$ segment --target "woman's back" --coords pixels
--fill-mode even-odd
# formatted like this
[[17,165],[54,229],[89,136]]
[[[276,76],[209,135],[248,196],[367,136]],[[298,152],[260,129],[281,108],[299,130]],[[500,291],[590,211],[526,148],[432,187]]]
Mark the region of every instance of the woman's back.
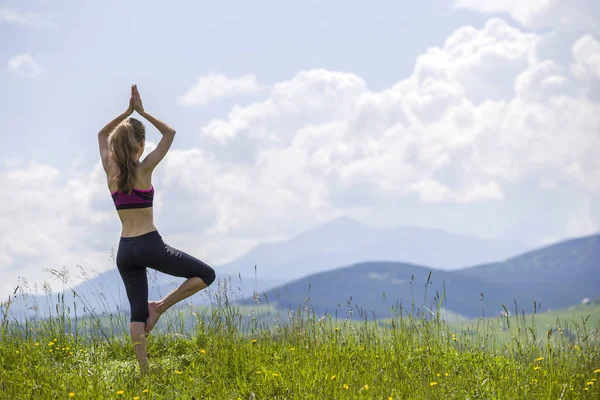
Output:
[[122,224],[122,228],[121,237],[128,237],[138,236],[149,232],[157,230],[153,218],[153,206],[154,188],[151,182],[151,172],[147,173],[140,162],[137,166],[134,176],[131,194],[127,194],[119,191],[117,185],[115,177],[119,176],[119,168],[115,163],[111,163],[108,176],[108,186]]

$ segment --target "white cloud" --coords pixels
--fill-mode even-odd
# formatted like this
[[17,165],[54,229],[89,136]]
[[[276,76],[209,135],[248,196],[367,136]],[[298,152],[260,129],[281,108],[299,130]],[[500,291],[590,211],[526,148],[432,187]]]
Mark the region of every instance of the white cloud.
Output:
[[28,78],[33,79],[41,77],[45,74],[45,70],[41,64],[29,53],[23,53],[15,56],[10,59],[8,63],[8,70],[20,78]]
[[56,25],[48,15],[31,12],[24,12],[0,6],[0,23],[6,23],[24,26],[45,27],[43,28],[56,27]]
[[519,0],[454,0],[454,7],[469,9],[484,13],[507,13],[513,18],[525,26],[539,29],[548,28],[558,28],[572,30],[591,30],[598,31],[598,20],[600,16],[600,10],[595,0],[529,0],[525,1]]
[[254,94],[260,91],[260,87],[255,76],[251,74],[246,74],[236,78],[229,78],[223,74],[211,73],[200,77],[194,86],[183,95],[178,98],[178,104],[186,106],[202,106],[207,104],[211,101],[222,98],[233,97],[233,96]]
[[600,42],[589,34],[586,34],[579,39],[573,44],[572,49],[575,61],[573,68],[574,75],[581,79],[600,79]]

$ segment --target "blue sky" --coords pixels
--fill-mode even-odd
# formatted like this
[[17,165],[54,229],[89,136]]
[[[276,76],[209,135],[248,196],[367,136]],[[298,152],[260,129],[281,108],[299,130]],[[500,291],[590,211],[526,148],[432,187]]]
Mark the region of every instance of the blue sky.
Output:
[[[129,85],[138,84],[146,109],[178,130],[172,151],[154,178],[158,192],[155,222],[171,243],[215,265],[237,257],[257,243],[287,237],[343,214],[372,225],[418,225],[492,238],[513,238],[535,245],[599,231],[600,221],[600,137],[600,61],[599,6],[595,1],[549,2],[446,0],[407,3],[390,1],[360,2],[180,2],[175,5],[154,1],[127,3],[112,1],[96,3],[31,1],[0,2],[0,174],[3,192],[0,219],[5,227],[0,238],[0,270],[6,278],[0,290],[2,296],[23,277],[40,283],[39,266],[76,268],[77,263],[101,271],[114,267],[107,255],[118,240],[119,225],[99,165],[96,132],[127,106]],[[152,127],[148,132],[149,149],[160,137]]]

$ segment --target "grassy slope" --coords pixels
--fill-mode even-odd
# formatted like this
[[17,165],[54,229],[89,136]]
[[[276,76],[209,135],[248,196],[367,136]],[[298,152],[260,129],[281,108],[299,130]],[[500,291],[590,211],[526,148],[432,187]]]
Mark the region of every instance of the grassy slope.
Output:
[[139,377],[132,357],[133,349],[125,337],[112,337],[110,342],[98,337],[79,338],[59,333],[60,325],[55,321],[33,327],[27,339],[10,333],[15,328],[5,324],[0,342],[0,398],[20,399],[37,398],[68,398],[69,393],[74,393],[74,398],[97,399],[127,398],[180,399],[201,398],[224,399],[249,399],[254,392],[257,399],[330,399],[338,398],[391,399],[502,398],[514,399],[533,398],[581,398],[585,394],[600,395],[595,379],[600,377],[600,355],[590,343],[580,342],[577,348],[556,344],[551,347],[538,346],[523,335],[497,351],[489,352],[479,346],[482,337],[451,339],[451,331],[438,322],[410,319],[396,320],[393,329],[385,329],[369,323],[334,324],[331,320],[296,319],[290,324],[269,330],[258,330],[249,336],[240,334],[241,329],[235,322],[235,310],[214,309],[216,314],[186,334],[158,334],[150,337],[149,345],[153,374],[148,377]]

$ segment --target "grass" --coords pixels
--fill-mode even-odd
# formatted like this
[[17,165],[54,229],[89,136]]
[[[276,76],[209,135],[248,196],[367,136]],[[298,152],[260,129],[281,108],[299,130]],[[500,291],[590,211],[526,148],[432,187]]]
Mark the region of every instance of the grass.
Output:
[[[8,318],[9,303],[0,303],[0,399],[11,399],[358,399],[575,399],[600,398],[600,326],[597,320],[566,317],[573,336],[547,334],[545,325],[536,325],[528,319],[541,321],[540,315],[481,319],[458,325],[445,323],[435,311],[408,316],[399,311],[383,324],[370,321],[355,321],[313,314],[303,306],[283,314],[269,306],[239,307],[231,303],[226,282],[220,282],[209,306],[169,310],[161,326],[148,338],[152,374],[141,377],[126,330],[128,314],[75,316],[63,302],[44,317],[21,321]],[[498,320],[507,325],[507,330],[501,330]]]

